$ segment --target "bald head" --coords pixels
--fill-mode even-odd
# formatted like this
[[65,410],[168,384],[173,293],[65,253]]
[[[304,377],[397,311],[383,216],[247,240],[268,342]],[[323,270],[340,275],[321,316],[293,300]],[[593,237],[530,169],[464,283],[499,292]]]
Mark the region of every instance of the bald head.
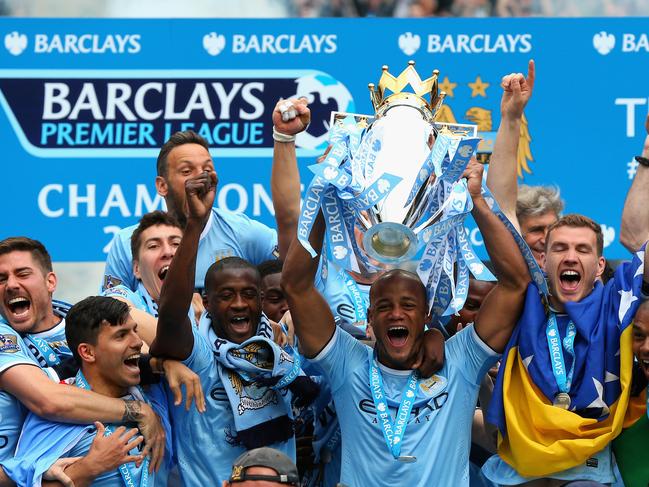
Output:
[[427,295],[425,287],[417,275],[409,271],[398,269],[393,269],[381,275],[372,285],[370,289],[370,303],[372,303],[376,298],[377,293],[380,293],[382,289],[398,280],[410,280],[414,282],[416,286],[421,292],[424,302],[427,302]]

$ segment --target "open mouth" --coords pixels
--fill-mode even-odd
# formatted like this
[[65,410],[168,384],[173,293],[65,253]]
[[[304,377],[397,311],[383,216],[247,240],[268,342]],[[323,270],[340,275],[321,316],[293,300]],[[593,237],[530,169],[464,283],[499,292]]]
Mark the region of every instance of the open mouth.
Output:
[[243,333],[248,331],[250,323],[250,320],[248,316],[236,316],[231,318],[230,323],[233,330],[238,333]]
[[572,291],[576,290],[581,280],[581,276],[580,273],[574,270],[565,270],[560,273],[559,279],[561,284],[561,289],[568,291]]
[[162,267],[158,273],[158,276],[161,281],[164,281],[169,269],[169,265],[165,265],[167,266]]
[[396,326],[388,329],[387,334],[388,340],[393,347],[401,347],[405,345],[408,339],[409,333],[408,329],[404,327],[400,326]]
[[31,303],[29,299],[25,297],[16,297],[11,299],[7,302],[7,306],[10,311],[14,316],[19,317],[25,316],[30,311]]
[[139,352],[128,357],[123,361],[127,368],[139,372],[139,365],[138,363],[140,356]]

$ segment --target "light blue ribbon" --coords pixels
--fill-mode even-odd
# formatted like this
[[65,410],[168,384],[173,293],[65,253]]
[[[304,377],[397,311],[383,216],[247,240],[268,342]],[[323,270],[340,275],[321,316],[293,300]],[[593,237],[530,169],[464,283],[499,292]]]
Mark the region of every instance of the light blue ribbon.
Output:
[[[576,327],[572,320],[568,323],[566,337],[562,340],[559,331],[555,314],[550,312],[547,323],[546,332],[546,336],[551,359],[552,369],[559,391],[563,393],[569,393],[573,377],[575,365],[574,341],[576,334]],[[564,350],[572,359],[570,370],[566,372],[566,364],[563,352]]]
[[[119,470],[123,481],[126,487],[134,487],[134,475],[129,465],[135,465],[126,463],[119,466]],[[147,487],[149,478],[149,464],[150,460],[148,455],[141,466],[139,487]],[[75,385],[80,388],[87,390],[92,390],[80,369],[76,376]],[[110,425],[105,426],[105,436],[109,436],[115,432],[114,428]]]
[[389,450],[394,458],[398,459],[400,455],[402,443],[408,423],[409,418],[415,402],[419,380],[419,375],[417,371],[412,371],[408,378],[407,385],[403,392],[398,410],[393,422],[385,395],[382,376],[374,358],[369,361],[369,382],[374,402],[377,421],[382,430],[384,438]]

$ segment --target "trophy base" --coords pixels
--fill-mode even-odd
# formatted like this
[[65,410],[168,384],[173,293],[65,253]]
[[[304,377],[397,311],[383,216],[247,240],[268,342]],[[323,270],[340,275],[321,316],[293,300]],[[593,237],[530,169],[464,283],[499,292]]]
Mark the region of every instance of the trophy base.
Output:
[[363,243],[364,249],[369,257],[383,264],[398,264],[412,259],[416,254],[418,247],[418,239],[412,230],[406,226],[401,224],[390,222],[382,222],[371,227],[367,230],[363,238]]

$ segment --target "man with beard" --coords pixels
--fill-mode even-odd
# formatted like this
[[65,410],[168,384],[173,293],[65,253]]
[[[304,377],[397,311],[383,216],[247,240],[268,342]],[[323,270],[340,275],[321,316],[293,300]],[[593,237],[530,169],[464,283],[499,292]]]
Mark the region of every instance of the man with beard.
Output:
[[[10,457],[14,451],[26,412],[22,405],[37,415],[54,420],[78,423],[136,421],[146,439],[146,453],[153,450],[152,465],[158,465],[164,450],[164,435],[157,416],[148,405],[137,400],[127,400],[102,398],[93,393],[60,385],[49,378],[32,358],[35,354],[42,367],[49,363],[57,364],[71,354],[65,335],[65,320],[61,309],[53,307],[52,294],[56,287],[56,279],[48,252],[40,242],[23,237],[11,237],[0,242],[0,313],[8,325],[2,324],[2,336],[4,341],[0,351],[6,360],[0,376],[0,412],[2,416],[2,434],[7,440],[0,450],[0,459]],[[21,334],[29,338],[31,347],[24,344]],[[34,352],[30,355],[27,348]]]
[[[444,367],[430,378],[422,378],[411,370],[415,352],[423,337],[425,324],[430,320],[425,289],[417,275],[401,270],[392,270],[382,275],[371,285],[368,318],[376,337],[376,346],[374,351],[336,326],[328,304],[313,285],[318,264],[296,239],[291,245],[283,270],[282,283],[287,295],[295,329],[305,356],[321,366],[330,384],[342,433],[342,482],[349,485],[459,485],[469,485],[468,461],[471,425],[481,379],[505,347],[516,320],[504,308],[513,313],[521,310],[526,286],[529,281],[526,265],[511,234],[488,206],[481,194],[482,166],[472,161],[464,174],[474,205],[472,212],[482,232],[499,281],[485,300],[474,324],[465,328],[446,342]],[[321,250],[325,222],[320,214],[311,233],[310,242],[317,251]],[[358,464],[363,458],[370,458],[369,462]]]
[[[275,231],[243,215],[219,209],[213,208],[200,239],[195,285],[196,289],[201,289],[207,269],[214,261],[230,256],[238,256],[256,264],[268,259],[277,258],[277,236]],[[214,166],[207,141],[195,132],[190,130],[173,134],[161,149],[157,161],[156,190],[165,200],[169,213],[184,227],[187,222],[187,205],[184,188],[187,180],[206,171],[213,172]],[[133,290],[137,288],[137,280],[133,272],[131,247],[130,241],[137,224],[121,230],[114,238],[107,258],[103,285],[104,289],[122,284]]]
[[[93,391],[102,398],[149,401],[141,388],[138,361],[143,342],[137,333],[137,325],[131,316],[127,305],[113,298],[94,296],[83,300],[72,307],[66,318],[66,334],[74,357],[80,368],[74,380],[76,388]],[[26,419],[14,459],[4,462],[3,466],[8,475],[19,485],[40,485],[42,474],[58,459],[65,456],[77,457],[88,454],[97,434],[116,434],[116,424],[97,428],[91,425],[74,425],[48,421],[31,413]],[[149,461],[140,457],[139,440],[129,444],[131,458],[117,469],[103,473],[94,480],[93,485],[118,486],[135,484],[142,485],[155,485],[156,478],[160,485],[166,485],[166,467],[156,473],[149,470]],[[164,406],[154,406],[162,415],[167,416]],[[170,453],[162,466],[167,467]]]

